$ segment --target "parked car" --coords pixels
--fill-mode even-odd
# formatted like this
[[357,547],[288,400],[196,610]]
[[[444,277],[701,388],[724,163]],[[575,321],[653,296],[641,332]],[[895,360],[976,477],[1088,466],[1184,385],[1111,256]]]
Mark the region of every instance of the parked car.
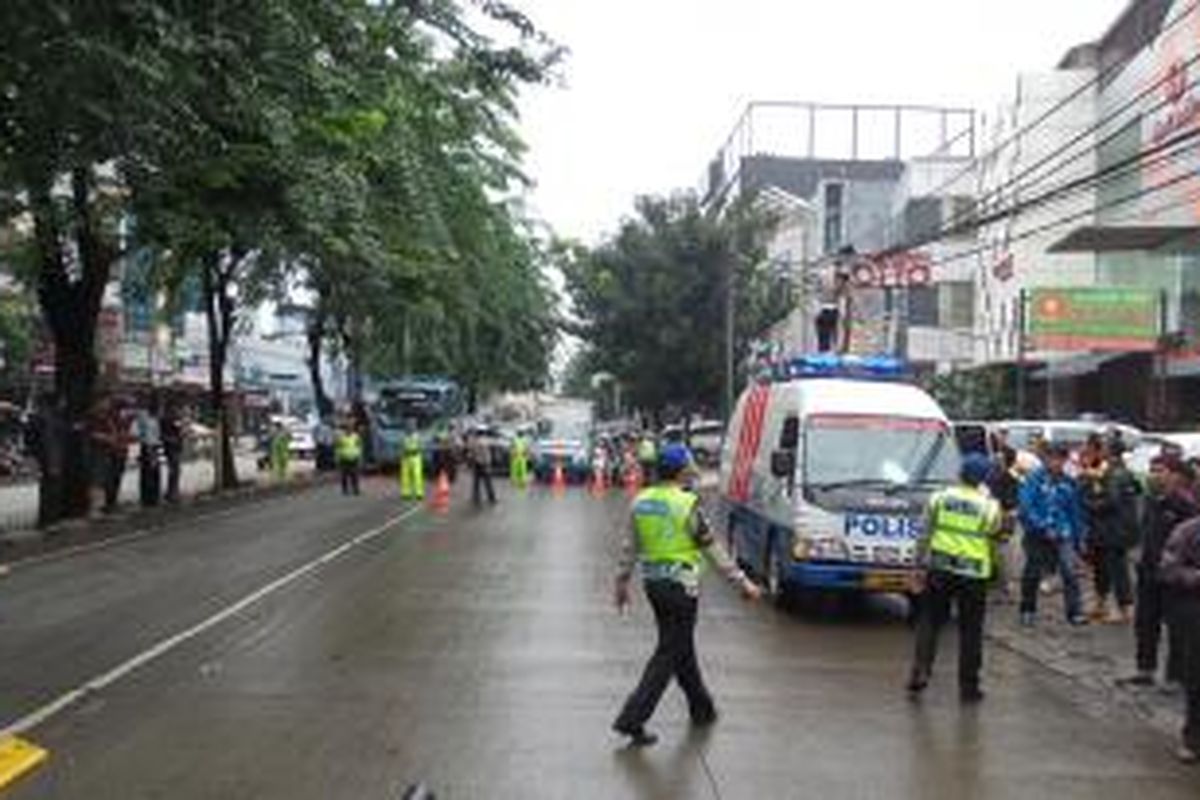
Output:
[[1177,448],[1185,459],[1200,458],[1200,433],[1192,432],[1155,432],[1144,434],[1138,444],[1125,457],[1126,466],[1135,474],[1143,475],[1149,472],[1150,461],[1161,453],[1164,448]]
[[977,453],[990,457],[993,451],[992,432],[992,423],[977,421],[957,421],[952,423],[956,443],[961,454]]
[[1120,433],[1126,445],[1131,448],[1139,443],[1143,435],[1142,431],[1134,427],[1120,423],[1097,420],[1007,420],[994,423],[995,429],[1006,431],[1008,444],[1020,452],[1030,450],[1034,439],[1040,436],[1048,442],[1064,442],[1073,450],[1081,448],[1092,434],[1104,435],[1115,431]]
[[532,448],[533,471],[537,481],[551,481],[556,463],[562,464],[566,480],[573,483],[583,483],[587,481],[591,471],[591,460],[589,444],[583,439],[542,438],[536,441]]
[[[724,434],[724,424],[717,420],[701,420],[691,424],[687,443],[697,463],[702,466],[715,466],[719,461]],[[670,442],[684,442],[684,429],[682,425],[669,425],[663,429],[662,440]]]

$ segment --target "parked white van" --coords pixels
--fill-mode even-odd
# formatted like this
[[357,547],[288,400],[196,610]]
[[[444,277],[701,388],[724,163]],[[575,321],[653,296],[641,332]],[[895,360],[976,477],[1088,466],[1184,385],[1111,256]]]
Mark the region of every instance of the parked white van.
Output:
[[904,363],[885,357],[805,356],[778,366],[772,379],[751,385],[739,398],[722,451],[720,485],[721,509],[733,554],[781,601],[794,589],[812,588],[869,592],[907,592],[914,567],[914,551],[928,497],[936,490],[956,482],[960,459],[949,420],[935,401],[922,389],[904,381]]

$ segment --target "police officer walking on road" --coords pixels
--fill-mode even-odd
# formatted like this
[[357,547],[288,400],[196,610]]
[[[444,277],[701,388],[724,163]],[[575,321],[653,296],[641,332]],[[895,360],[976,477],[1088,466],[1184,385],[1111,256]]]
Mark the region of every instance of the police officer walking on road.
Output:
[[706,558],[748,599],[757,600],[761,590],[738,568],[716,542],[696,496],[682,487],[681,480],[689,463],[689,454],[683,445],[673,444],[664,447],[658,460],[658,484],[641,491],[634,500],[621,566],[616,581],[615,598],[618,609],[624,610],[631,601],[630,584],[635,563],[639,564],[646,594],[654,613],[658,632],[657,647],[646,666],[639,685],[629,697],[614,724],[614,731],[630,737],[631,745],[639,747],[653,745],[658,738],[644,729],[672,677],[677,680],[687,699],[693,724],[701,726],[713,724],[718,716],[711,696],[703,681],[695,651],[694,641],[701,572]]
[[982,489],[991,469],[989,459],[979,454],[965,456],[961,470],[962,484],[936,493],[929,501],[923,535],[918,544],[918,563],[927,570],[917,577],[920,607],[916,631],[915,657],[907,689],[915,697],[925,689],[931,677],[940,630],[947,620],[952,602],[957,605],[959,625],[959,687],[962,701],[972,703],[983,699],[979,678],[982,659],[983,633],[988,583],[994,572],[994,539],[1000,531],[1002,515],[999,504]]
[[335,457],[340,471],[342,494],[347,495],[351,494],[356,495],[360,494],[359,480],[359,474],[362,458],[362,440],[352,418],[347,418],[343,428],[336,436],[335,445]]

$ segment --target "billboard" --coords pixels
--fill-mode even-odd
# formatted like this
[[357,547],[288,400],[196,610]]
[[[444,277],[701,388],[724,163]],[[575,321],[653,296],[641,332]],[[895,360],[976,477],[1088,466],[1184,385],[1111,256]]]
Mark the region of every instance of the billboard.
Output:
[[1161,293],[1155,290],[1118,288],[1084,288],[1052,289],[1044,288],[1030,290],[1027,317],[1027,331],[1031,348],[1038,350],[1127,352],[1156,350],[1161,330]]

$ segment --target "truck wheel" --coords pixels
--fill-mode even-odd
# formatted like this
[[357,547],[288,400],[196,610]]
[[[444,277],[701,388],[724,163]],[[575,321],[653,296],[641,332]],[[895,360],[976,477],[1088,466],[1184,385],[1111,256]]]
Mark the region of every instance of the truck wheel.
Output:
[[774,542],[769,542],[762,570],[762,586],[778,608],[785,610],[790,610],[794,600],[794,594],[789,584],[783,580],[781,565],[775,551]]

